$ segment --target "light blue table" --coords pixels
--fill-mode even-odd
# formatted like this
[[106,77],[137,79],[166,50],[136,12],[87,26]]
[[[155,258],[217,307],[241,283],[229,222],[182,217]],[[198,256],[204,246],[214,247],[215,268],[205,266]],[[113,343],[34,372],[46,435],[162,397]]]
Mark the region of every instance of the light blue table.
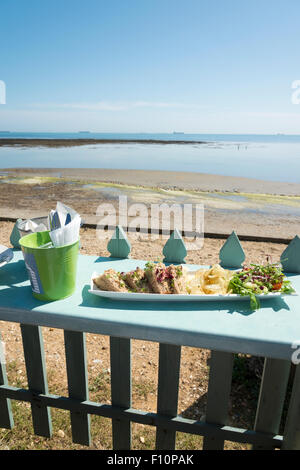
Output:
[[[299,366],[297,370],[284,437],[277,436],[293,351],[292,344],[300,338],[300,297],[287,297],[262,301],[260,310],[253,312],[249,309],[249,300],[225,302],[171,302],[120,302],[93,296],[88,291],[92,271],[102,272],[110,267],[120,271],[127,271],[139,266],[145,266],[143,261],[124,259],[101,258],[93,256],[79,256],[77,287],[75,295],[60,301],[44,303],[33,298],[21,252],[15,252],[14,260],[0,270],[0,320],[21,323],[24,351],[30,390],[21,390],[8,385],[3,361],[0,372],[0,427],[11,427],[13,423],[9,399],[29,401],[31,405],[35,432],[40,435],[51,436],[50,406],[71,410],[73,438],[74,442],[90,444],[89,414],[96,414],[112,418],[114,449],[130,448],[130,421],[155,425],[157,429],[157,449],[174,449],[176,431],[190,432],[204,436],[204,448],[223,448],[224,440],[252,443],[257,448],[272,448],[277,447],[300,448]],[[226,426],[234,352],[266,357],[254,431]],[[182,345],[208,349],[212,350],[206,422],[185,419],[177,415],[177,405],[181,350]],[[131,408],[131,383],[130,338],[160,342],[158,402],[158,413],[145,413]],[[85,331],[111,336],[111,366],[112,406],[89,402],[88,395],[85,348]],[[69,391],[69,397],[57,397],[48,393],[41,326],[64,329]],[[290,278],[295,288],[300,292],[300,275],[290,274]]]

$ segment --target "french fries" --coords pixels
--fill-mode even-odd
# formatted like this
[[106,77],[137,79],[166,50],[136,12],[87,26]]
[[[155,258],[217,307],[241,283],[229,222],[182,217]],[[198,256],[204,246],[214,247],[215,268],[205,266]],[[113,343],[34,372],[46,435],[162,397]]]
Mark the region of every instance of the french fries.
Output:
[[216,264],[208,269],[200,269],[194,272],[185,273],[185,278],[187,286],[187,290],[189,294],[194,294],[203,295],[208,294],[219,295],[223,295],[228,293],[229,282],[233,274],[231,271],[227,270]]

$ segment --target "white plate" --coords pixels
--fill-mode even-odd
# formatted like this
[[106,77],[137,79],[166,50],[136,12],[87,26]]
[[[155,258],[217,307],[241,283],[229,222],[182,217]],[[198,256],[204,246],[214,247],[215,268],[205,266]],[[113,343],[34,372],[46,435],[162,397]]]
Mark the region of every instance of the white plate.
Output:
[[0,245],[0,268],[5,265],[13,259],[14,254],[12,250],[12,249],[5,247],[7,246]]
[[[98,296],[115,300],[132,301],[203,301],[232,301],[249,300],[249,296],[241,296],[237,294],[217,295],[207,294],[203,295],[193,294],[167,294],[145,293],[135,293],[125,292],[105,291],[101,290],[94,284],[93,279],[100,274],[98,273],[93,273],[91,280],[91,287],[89,291],[90,293]],[[286,294],[276,292],[263,295],[257,295],[257,299],[267,299],[281,297]]]

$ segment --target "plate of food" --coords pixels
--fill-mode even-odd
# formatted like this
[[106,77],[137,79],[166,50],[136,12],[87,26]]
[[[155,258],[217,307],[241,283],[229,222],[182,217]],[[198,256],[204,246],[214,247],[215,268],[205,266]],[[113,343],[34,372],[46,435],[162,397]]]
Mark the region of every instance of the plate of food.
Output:
[[0,268],[5,265],[13,259],[14,254],[12,249],[5,247],[7,246],[0,245]]
[[193,270],[183,266],[172,265],[166,266],[160,262],[147,262],[144,269],[138,267],[134,270],[127,272],[118,272],[111,268],[106,270],[101,274],[94,272],[91,281],[90,293],[99,296],[117,300],[146,301],[220,301],[244,300],[248,297],[252,310],[260,308],[259,300],[287,295],[297,295],[291,284],[282,271],[281,267],[275,264],[259,265],[252,264],[239,270],[227,270],[217,264],[210,267]]

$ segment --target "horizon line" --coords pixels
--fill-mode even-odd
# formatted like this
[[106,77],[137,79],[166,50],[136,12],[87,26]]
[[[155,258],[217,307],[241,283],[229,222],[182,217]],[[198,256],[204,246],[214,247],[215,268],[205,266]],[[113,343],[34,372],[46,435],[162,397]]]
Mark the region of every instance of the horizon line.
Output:
[[0,134],[10,133],[35,134],[46,134],[44,133],[52,134],[56,133],[57,134],[113,134],[130,134],[135,135],[139,134],[146,135],[151,135],[155,134],[164,135],[180,135],[178,134],[187,135],[242,135],[275,136],[283,136],[300,137],[300,134],[292,134],[284,132],[265,133],[237,132],[239,133],[227,132],[190,132],[180,131],[158,132],[140,131],[136,132],[116,131],[91,131],[87,130],[83,131],[82,130],[64,131],[48,130],[50,131],[32,130],[28,131],[6,130],[0,130]]

